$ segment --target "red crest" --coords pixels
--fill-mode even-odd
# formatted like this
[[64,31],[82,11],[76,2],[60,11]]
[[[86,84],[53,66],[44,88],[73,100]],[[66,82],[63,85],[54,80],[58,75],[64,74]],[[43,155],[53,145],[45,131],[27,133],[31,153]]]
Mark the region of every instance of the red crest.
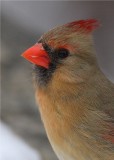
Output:
[[81,30],[81,29],[85,31],[86,33],[90,33],[100,26],[99,22],[97,21],[99,20],[93,19],[86,19],[88,20],[84,20],[74,21],[65,25],[70,28],[76,28],[76,31]]

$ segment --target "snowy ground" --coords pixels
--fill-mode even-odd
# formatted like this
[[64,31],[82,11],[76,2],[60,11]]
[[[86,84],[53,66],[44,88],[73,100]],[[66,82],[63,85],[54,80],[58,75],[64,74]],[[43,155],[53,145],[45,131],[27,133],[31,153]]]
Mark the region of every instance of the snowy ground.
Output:
[[0,160],[41,160],[41,157],[39,153],[38,155],[38,151],[37,151],[32,148],[26,143],[25,144],[24,140],[17,136],[8,126],[3,123],[1,123],[0,126],[0,142],[1,140],[0,147]]

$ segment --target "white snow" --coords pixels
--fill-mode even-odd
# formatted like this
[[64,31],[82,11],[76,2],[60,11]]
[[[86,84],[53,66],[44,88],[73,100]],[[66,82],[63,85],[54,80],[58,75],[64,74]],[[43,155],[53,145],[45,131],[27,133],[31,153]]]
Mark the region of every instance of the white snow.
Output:
[[23,140],[14,133],[13,132],[8,126],[3,123],[0,123],[0,160],[41,160],[41,157],[39,153],[28,145],[28,144],[25,143],[24,140]]

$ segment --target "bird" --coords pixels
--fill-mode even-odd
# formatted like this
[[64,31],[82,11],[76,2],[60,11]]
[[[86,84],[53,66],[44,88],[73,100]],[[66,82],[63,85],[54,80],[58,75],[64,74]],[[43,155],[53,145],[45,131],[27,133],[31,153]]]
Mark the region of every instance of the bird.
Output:
[[114,160],[114,83],[109,80],[102,71],[97,60],[96,55],[95,47],[93,37],[93,32],[100,26],[100,22],[95,19],[85,19],[83,20],[77,20],[54,28],[43,34],[36,44],[31,47],[23,52],[22,56],[26,59],[33,64],[33,75],[35,90],[35,95],[39,110],[48,138],[53,149],[59,160]]

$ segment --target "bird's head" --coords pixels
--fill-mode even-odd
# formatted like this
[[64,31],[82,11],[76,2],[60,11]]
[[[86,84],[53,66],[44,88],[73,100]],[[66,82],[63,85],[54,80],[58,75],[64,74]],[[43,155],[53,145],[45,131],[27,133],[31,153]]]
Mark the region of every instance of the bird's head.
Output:
[[42,36],[38,42],[32,47],[25,51],[22,55],[23,57],[34,64],[35,76],[37,78],[35,78],[39,85],[45,86],[50,82],[55,79],[59,81],[68,82],[80,83],[81,82],[89,76],[89,74],[96,64],[96,59],[94,55],[92,37],[92,31],[94,31],[99,25],[98,21],[93,19],[89,19],[91,20],[81,20],[69,23],[59,27],[57,27],[51,30]]

